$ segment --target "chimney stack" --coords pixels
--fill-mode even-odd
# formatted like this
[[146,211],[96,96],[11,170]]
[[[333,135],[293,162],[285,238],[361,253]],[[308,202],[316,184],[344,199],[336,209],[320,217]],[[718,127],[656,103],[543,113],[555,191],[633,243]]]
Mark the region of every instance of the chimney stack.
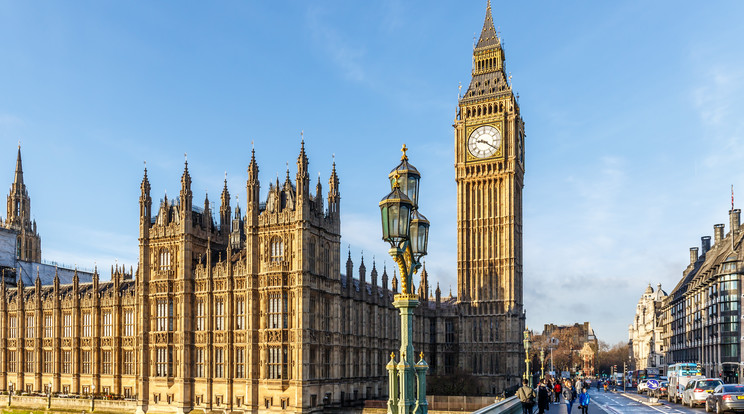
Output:
[[693,247],[691,248],[690,249],[690,264],[694,264],[698,259],[698,249],[697,247]]
[[702,245],[702,249],[701,254],[704,255],[710,250],[711,244],[711,237],[709,236],[703,236],[702,238],[701,236]]
[[714,225],[714,245],[718,246],[719,243],[723,240],[724,234],[724,224],[718,224]]
[[741,210],[739,209],[732,209],[734,210],[730,210],[730,231],[732,232],[732,236],[738,234],[740,228],[740,224]]

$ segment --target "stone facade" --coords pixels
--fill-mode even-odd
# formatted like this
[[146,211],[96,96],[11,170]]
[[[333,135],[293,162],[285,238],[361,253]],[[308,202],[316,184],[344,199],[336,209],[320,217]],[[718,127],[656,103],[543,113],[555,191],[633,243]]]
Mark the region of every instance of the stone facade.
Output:
[[[260,201],[259,169],[253,153],[248,168],[244,208],[232,207],[226,181],[221,193],[219,210],[213,212],[208,198],[196,206],[187,161],[184,166],[177,198],[163,197],[154,207],[146,169],[139,198],[139,255],[137,269],[112,268],[110,281],[100,281],[96,270],[88,280],[75,271],[69,284],[57,272],[50,282],[36,276],[32,285],[17,277],[17,287],[3,282],[0,291],[0,390],[16,389],[67,394],[110,394],[134,398],[139,412],[233,411],[258,413],[281,412],[309,413],[386,397],[387,389],[386,363],[399,346],[400,316],[392,304],[399,282],[383,269],[380,280],[375,262],[368,275],[363,258],[356,270],[349,253],[341,269],[340,182],[333,164],[325,193],[320,179],[313,190],[303,142],[298,155],[295,176],[269,182],[268,197]],[[461,100],[455,125],[458,198],[458,297],[443,298],[438,286],[432,296],[425,267],[421,272],[417,291],[421,305],[415,310],[413,334],[415,351],[424,351],[432,375],[463,373],[475,375],[484,394],[495,394],[518,381],[523,371],[521,341],[524,322],[522,291],[522,192],[524,131],[517,102],[503,72],[503,52],[494,29],[489,3],[470,88]],[[470,132],[478,125],[496,127],[504,137],[493,156],[475,160],[466,147]],[[10,190],[14,201],[26,192],[16,185]],[[39,237],[32,226],[27,247]],[[482,76],[499,81],[483,86]],[[14,203],[9,203],[7,224],[11,219]]]
[[651,367],[658,368],[660,375],[664,375],[665,371],[663,365],[664,346],[662,337],[663,327],[661,323],[662,307],[663,302],[668,296],[659,283],[655,292],[650,283],[637,303],[635,319],[629,327],[629,344],[631,349],[634,369],[643,370]]
[[723,378],[726,382],[740,383],[742,375],[741,322],[742,290],[742,260],[744,253],[742,242],[744,235],[740,227],[740,209],[729,210],[730,230],[725,235],[725,224],[714,224],[714,243],[711,247],[711,236],[703,236],[701,248],[696,247],[690,248],[690,263],[683,272],[681,279],[663,302],[661,320],[663,329],[664,361],[666,365],[682,362],[700,363],[703,375]]

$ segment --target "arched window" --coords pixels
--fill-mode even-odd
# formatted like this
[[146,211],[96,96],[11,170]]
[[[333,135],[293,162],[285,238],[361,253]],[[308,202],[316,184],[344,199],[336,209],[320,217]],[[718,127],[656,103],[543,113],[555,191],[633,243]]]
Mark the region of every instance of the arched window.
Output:
[[272,239],[270,246],[271,252],[270,256],[272,262],[278,262],[283,260],[284,253],[283,250],[284,244],[283,246],[283,241],[280,237],[276,237]]
[[160,250],[159,261],[160,270],[171,270],[171,257],[170,252],[169,250],[164,248]]

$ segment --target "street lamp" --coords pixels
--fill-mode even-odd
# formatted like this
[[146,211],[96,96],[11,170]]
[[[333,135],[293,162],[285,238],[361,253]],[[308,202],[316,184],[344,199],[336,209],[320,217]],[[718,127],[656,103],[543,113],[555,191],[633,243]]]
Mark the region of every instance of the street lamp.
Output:
[[545,355],[544,350],[541,346],[540,354],[541,368],[541,380],[544,379],[544,363]]
[[523,340],[525,351],[526,356],[525,360],[526,368],[525,377],[523,377],[529,381],[529,386],[532,387],[532,375],[530,375],[530,368],[529,351],[530,347],[529,330],[525,328],[524,335],[524,340]]
[[413,344],[413,311],[419,304],[418,297],[412,290],[412,278],[421,267],[421,259],[427,252],[429,221],[418,210],[419,181],[421,176],[417,169],[408,162],[407,149],[403,144],[401,162],[389,174],[391,192],[380,201],[382,232],[382,239],[390,244],[389,253],[399,267],[401,278],[401,294],[395,295],[393,305],[400,310],[401,322],[401,336],[400,359],[396,365],[394,353],[387,365],[390,380],[389,387],[388,414],[425,414],[429,411],[426,399],[426,374],[428,367],[421,353],[419,362],[415,362]]

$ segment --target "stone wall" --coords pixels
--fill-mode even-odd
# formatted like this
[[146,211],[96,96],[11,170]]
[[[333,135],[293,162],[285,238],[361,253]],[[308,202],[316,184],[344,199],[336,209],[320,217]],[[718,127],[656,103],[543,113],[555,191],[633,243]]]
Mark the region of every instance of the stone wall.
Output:
[[[20,408],[32,410],[45,410],[48,402],[48,397],[22,396],[12,396],[8,406],[8,395],[0,395],[0,405],[12,408]],[[51,410],[74,411],[81,412],[87,412],[91,411],[91,399],[65,398],[51,398]],[[136,402],[134,401],[96,399],[94,402],[94,411],[111,412],[132,413],[136,411]]]

